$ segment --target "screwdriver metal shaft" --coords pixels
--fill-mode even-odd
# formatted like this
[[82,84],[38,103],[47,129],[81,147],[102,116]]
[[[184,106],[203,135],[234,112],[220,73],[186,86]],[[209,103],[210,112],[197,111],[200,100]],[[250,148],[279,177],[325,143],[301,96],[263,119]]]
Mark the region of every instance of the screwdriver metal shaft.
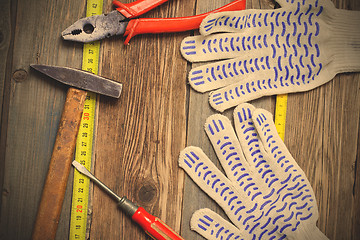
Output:
[[125,197],[120,197],[116,194],[109,188],[103,183],[99,180],[89,171],[82,165],[76,161],[73,161],[72,164],[78,171],[88,177],[107,193],[115,200],[118,202],[118,206],[128,215],[130,216],[132,220],[138,223],[145,231],[148,235],[154,239],[161,240],[184,240],[180,235],[173,230],[158,218],[152,215],[147,212],[141,207],[139,207]]

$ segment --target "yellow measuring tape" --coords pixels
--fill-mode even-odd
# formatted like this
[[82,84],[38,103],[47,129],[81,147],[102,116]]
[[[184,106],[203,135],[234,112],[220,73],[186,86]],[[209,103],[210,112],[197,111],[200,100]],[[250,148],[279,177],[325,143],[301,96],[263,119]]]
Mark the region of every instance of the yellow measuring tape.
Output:
[[278,133],[281,139],[284,141],[285,133],[286,116],[287,108],[287,94],[283,94],[281,95],[277,95],[276,99],[275,118],[275,125]]
[[[87,221],[89,197],[89,192],[90,180],[75,170],[74,173],[74,177],[72,201],[70,227],[70,234],[69,239],[72,240],[79,239],[84,240],[87,236]],[[86,167],[89,171],[91,168],[92,162],[94,123],[95,125],[96,94],[88,92],[85,102],[84,109],[77,139],[76,147],[75,160]],[[84,44],[83,53],[82,69],[93,73],[98,74],[100,42],[93,42],[91,43]],[[87,0],[87,5],[86,16],[98,15],[102,14],[103,0]]]

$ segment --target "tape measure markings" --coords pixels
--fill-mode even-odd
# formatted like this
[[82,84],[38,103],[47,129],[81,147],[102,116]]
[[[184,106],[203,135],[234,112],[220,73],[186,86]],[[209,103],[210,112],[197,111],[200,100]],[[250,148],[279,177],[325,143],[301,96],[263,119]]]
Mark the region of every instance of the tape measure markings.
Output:
[[286,118],[287,106],[287,94],[280,94],[282,95],[277,95],[276,99],[275,118],[275,125],[278,133],[281,139],[284,141],[285,133]]
[[[87,221],[89,198],[89,192],[90,180],[77,171],[74,171],[74,177],[72,201],[70,227],[70,233],[69,240],[83,239],[82,240],[86,239],[87,229]],[[96,99],[97,97],[95,93],[88,92],[85,102],[84,109],[78,135],[76,146],[75,160],[86,167],[89,170],[91,170],[92,160],[94,131],[96,107]],[[82,69],[93,73],[98,74],[99,61],[100,41],[84,44],[83,51]],[[100,15],[102,12],[103,0],[87,0],[87,5],[86,16]]]
[[[72,202],[71,214],[70,231],[70,239],[85,239],[86,237],[87,215],[88,211],[89,189],[90,183],[89,179],[85,177],[77,171],[74,171],[74,178]],[[92,145],[93,140],[94,124],[94,120],[96,104],[96,94],[92,93],[88,93],[87,97],[85,101],[84,109],[80,127],[77,140],[76,149],[75,160],[84,165],[87,169],[91,169]]]

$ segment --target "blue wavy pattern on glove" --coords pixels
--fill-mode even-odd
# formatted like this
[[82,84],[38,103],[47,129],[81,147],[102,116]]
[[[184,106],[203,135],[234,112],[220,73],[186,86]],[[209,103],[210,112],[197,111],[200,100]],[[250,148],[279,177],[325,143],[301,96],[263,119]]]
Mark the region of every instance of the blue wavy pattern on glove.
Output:
[[[214,83],[228,79],[232,83],[239,82],[223,92],[214,93],[210,100],[213,107],[241,98],[247,100],[244,96],[257,95],[269,95],[265,92],[287,89],[281,92],[289,91],[300,86],[305,90],[312,88],[320,84],[314,82],[323,70],[324,59],[319,58],[322,56],[317,37],[321,32],[319,21],[319,16],[323,14],[324,8],[319,1],[308,3],[310,1],[286,1],[294,7],[267,11],[250,13],[244,16],[234,17],[225,16],[209,19],[204,25],[204,32],[210,32],[215,27],[222,27],[241,32],[238,34],[219,34],[215,37],[207,37],[203,39],[199,47],[194,39],[183,43],[182,51],[184,55],[197,55],[200,50],[203,55],[218,53],[233,59],[223,61],[193,69],[189,75],[189,81],[195,88],[204,85],[204,89],[211,90]],[[267,72],[268,74],[253,76],[252,73]],[[251,29],[250,35],[246,35],[246,29]],[[228,84],[220,84],[216,88],[228,85]],[[244,58],[240,56],[248,56],[249,52],[251,57]],[[242,81],[252,75],[250,80]],[[261,54],[253,54],[257,50]]]
[[[253,110],[246,105],[235,110],[235,119],[239,124],[237,129],[239,138],[244,139],[246,160],[256,169],[253,173],[241,160],[240,155],[236,150],[235,143],[230,141],[232,137],[225,134],[215,142],[214,148],[220,148],[222,159],[226,160],[222,164],[228,165],[232,176],[227,172],[229,179],[236,179],[231,183],[208,165],[205,159],[194,150],[187,152],[182,160],[189,167],[190,171],[194,171],[195,182],[203,182],[218,198],[222,199],[222,205],[218,202],[239,229],[245,231],[254,239],[284,239],[289,232],[296,231],[301,223],[313,217],[313,211],[317,214],[316,203],[312,189],[304,174],[291,157],[281,150],[278,136],[273,136],[275,126],[265,113],[258,114],[254,120],[252,115]],[[198,227],[204,231],[208,230],[218,239],[241,239],[241,235],[228,229],[219,224],[212,225],[213,220],[210,216],[204,216],[199,220]],[[206,126],[211,136],[226,130],[226,124],[221,117],[214,117]],[[264,137],[262,142],[258,133],[259,127]],[[259,125],[256,129],[254,121]],[[263,153],[264,148],[269,150]]]

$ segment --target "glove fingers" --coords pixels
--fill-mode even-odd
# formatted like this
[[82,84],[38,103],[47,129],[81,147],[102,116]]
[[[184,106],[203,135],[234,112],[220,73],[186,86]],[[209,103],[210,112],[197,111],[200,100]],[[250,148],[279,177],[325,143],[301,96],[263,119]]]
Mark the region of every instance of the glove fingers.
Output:
[[[317,206],[314,192],[305,174],[293,158],[278,134],[274,123],[272,120],[272,116],[268,111],[261,109],[256,109],[253,113],[254,122],[258,133],[265,147],[265,149],[271,157],[272,160],[270,165],[272,169],[276,170],[278,180],[274,183],[274,187],[282,199],[291,198],[291,202],[289,206],[289,211],[300,217],[291,220],[293,221],[312,219],[315,223],[317,219]],[[292,209],[290,206],[296,206]]]
[[[240,190],[236,187],[233,184],[210,160],[200,148],[190,146],[186,148],[180,153],[179,162],[179,166],[185,170],[186,172],[199,187],[215,201],[217,202],[220,207],[224,210],[233,222],[238,222],[242,218],[244,214],[247,215],[246,211],[250,209],[254,209],[254,204],[252,201],[248,201],[247,198],[251,199],[245,192]],[[250,191],[256,188],[253,184],[249,184],[249,181],[253,181],[251,177],[243,176],[243,184],[248,186],[246,191]]]
[[255,107],[250,104],[245,103],[238,106],[234,111],[234,120],[237,134],[245,156],[248,162],[254,167],[256,172],[266,185],[268,189],[275,187],[275,190],[280,189],[279,182],[288,179],[290,171],[294,177],[302,179],[305,184],[306,176],[297,164],[278,135],[270,113],[262,109],[255,109]]
[[240,145],[234,130],[230,121],[227,117],[219,114],[215,114],[207,118],[205,125],[205,130],[212,144],[220,162],[227,175],[230,180],[237,176],[238,173],[245,172],[249,172],[249,165],[246,160],[241,149]]
[[[270,154],[276,162],[276,167],[281,167],[282,169],[286,169],[291,165],[298,169],[300,169],[296,162],[291,155],[284,143],[281,139],[277,132],[275,125],[273,121],[273,117],[268,111],[261,109],[256,109],[253,114],[254,122],[256,128],[260,138],[263,143],[266,152]],[[288,173],[288,170],[284,171]]]
[[[316,49],[317,44],[314,44],[314,49],[305,48],[301,49],[293,45],[290,51],[283,43],[283,48],[278,48],[271,44],[272,47],[254,48],[244,51],[243,55],[234,59],[217,62],[195,68],[189,73],[189,82],[194,89],[201,92],[217,89],[223,87],[210,95],[210,103],[216,110],[223,111],[228,108],[232,107],[244,102],[249,101],[264,96],[287,93],[306,91],[314,88],[327,82],[335,73],[324,70],[324,65],[318,63],[316,56],[319,54]],[[236,57],[233,53],[230,58]]]
[[219,114],[214,114],[208,118],[205,124],[205,130],[212,144],[220,162],[227,176],[238,189],[248,196],[248,200],[254,201],[263,194],[267,192],[268,190],[267,184],[263,184],[255,181],[253,176],[255,169],[246,160],[238,139],[230,121],[227,117]]
[[[256,73],[256,77],[261,77],[263,76],[267,78],[273,75],[274,71],[271,67],[271,58],[263,54],[267,57],[263,57],[252,59],[250,56],[246,55],[236,58],[213,63],[197,67],[191,70],[189,74],[189,83],[196,91],[203,92],[216,89],[240,82],[244,83],[245,80],[254,78]],[[263,52],[266,52],[265,48]]]
[[[310,8],[316,8],[320,5],[319,0],[277,0],[282,8],[271,10],[264,10],[252,9],[240,11],[221,12],[208,15],[202,22],[199,29],[201,35],[206,36],[215,33],[233,33],[235,32],[245,34],[249,33],[246,31],[253,30],[265,33],[273,32],[273,28],[272,23],[275,23],[277,27],[285,23],[289,25],[297,18],[293,16],[298,14],[301,8],[306,12]],[[332,1],[326,1],[325,5],[334,5],[326,3]]]
[[307,179],[304,173],[290,153],[278,134],[274,123],[272,119],[272,115],[268,111],[261,109],[256,109],[253,114],[254,121],[256,129],[263,144],[266,152],[270,155],[272,160],[271,164],[273,169],[276,169],[281,173],[277,176],[280,176],[280,181],[283,181],[283,184],[287,183],[287,181],[293,180],[293,182],[297,183],[296,180],[300,180],[299,185],[302,181],[302,185],[307,184],[307,188],[311,188],[310,184]]
[[305,0],[276,0],[276,1],[282,8],[287,7],[297,8],[298,7],[303,7],[303,6],[307,7],[308,5],[317,6],[321,4],[326,6],[329,7],[334,7],[334,4],[330,1],[309,0],[303,1]]
[[[200,148],[189,147],[180,152],[179,164],[202,190],[217,202],[227,215],[236,228],[209,210],[201,210],[195,213],[191,221],[191,227],[205,237],[211,239],[224,239],[234,237],[254,239],[266,237],[283,239],[286,235],[306,226],[315,226],[318,217],[317,206],[313,191],[307,179],[277,135],[271,114],[265,110],[257,109],[249,104],[241,104],[234,111],[234,121],[238,139],[246,160],[240,160],[242,164],[248,163],[248,173],[240,175],[238,179],[229,180],[208,158]],[[228,137],[231,121],[220,115],[216,114],[208,117],[205,127],[207,133],[218,155],[229,156],[236,145],[231,147],[236,140],[233,129]],[[230,161],[235,161],[223,157],[219,157],[223,164],[225,171],[233,173],[232,169],[226,169]]]
[[206,155],[200,148],[191,146],[186,148],[180,153],[179,162],[179,166],[185,170],[186,172],[201,189],[214,199],[220,198],[221,200],[224,196],[219,194],[226,188],[232,185],[231,181],[222,173]]
[[[232,182],[236,182],[240,183],[241,176],[248,176],[251,171],[250,167],[244,156],[238,139],[230,121],[227,117],[219,114],[215,114],[207,118],[205,125],[205,130],[211,142],[221,164],[227,176]],[[240,189],[244,187],[239,187]]]
[[232,224],[221,217],[221,216],[209,209],[200,209],[195,212],[192,216],[190,224],[191,225],[191,229],[197,232],[205,238],[208,239],[252,239],[246,232],[242,232]]
[[[273,162],[268,154],[265,150],[262,142],[255,127],[253,120],[253,115],[255,108],[253,105],[245,103],[246,104],[242,104],[235,108],[234,113],[234,121],[237,134],[245,156],[250,165],[254,168],[254,174],[259,176],[255,178],[259,180],[267,187],[262,187],[262,191],[266,196],[268,191],[272,192],[273,185],[279,180],[276,176],[277,170],[273,166]],[[258,184],[260,187],[261,185],[259,182]]]
[[[266,15],[267,11],[262,14],[263,24],[261,26],[254,16],[255,23],[250,22],[250,27],[240,33],[218,34],[206,36],[200,36],[183,41],[182,54],[190,61],[204,61],[220,59],[229,59],[238,58],[237,60],[220,62],[194,69],[189,76],[189,81],[193,88],[201,92],[217,89],[222,87],[226,87],[211,94],[210,103],[216,110],[223,111],[238,104],[264,96],[286,93],[306,91],[321,85],[330,80],[336,73],[334,66],[330,67],[333,58],[331,54],[325,54],[327,46],[324,42],[323,26],[321,21],[315,21],[322,12],[322,7],[318,1],[311,0],[307,1],[289,0],[281,2],[292,7],[290,8],[276,10]],[[260,16],[260,10],[252,15]],[[306,11],[304,14],[298,12]]]
[[242,56],[243,59],[250,59],[265,56],[271,56],[272,58],[276,57],[276,54],[281,54],[287,46],[281,46],[280,43],[287,40],[291,45],[289,37],[283,35],[275,34],[274,30],[275,26],[271,23],[272,28],[268,29],[262,28],[246,30],[246,34],[232,33],[222,33],[205,36],[200,35],[198,36],[193,36],[185,38],[182,42],[180,48],[182,54],[185,59],[191,62],[200,62],[214,60],[229,59]]
[[191,62],[199,62],[215,60],[228,59],[234,58],[239,56],[243,54],[239,46],[241,43],[242,38],[241,38],[236,34],[233,33],[229,34],[222,34],[212,35],[207,37],[201,36],[186,37],[182,42],[180,48],[182,55],[185,59]]
[[236,83],[227,86],[215,91],[211,92],[209,96],[209,102],[212,107],[218,111],[222,112],[227,109],[238,105],[242,103],[266,96],[296,92],[306,91],[314,88],[317,86],[321,85],[320,82],[315,82],[315,81],[311,84],[300,86],[302,84],[289,83],[283,81],[283,75],[286,75],[286,73],[280,72],[276,72],[275,75],[276,75],[275,80],[270,78],[274,73],[274,70],[267,78],[261,78],[262,74],[257,74],[258,78],[253,74],[247,78]]
[[261,142],[257,134],[252,118],[253,112],[255,108],[252,104],[244,103],[235,108],[233,113],[234,117],[234,123],[237,135],[245,156],[250,165],[254,166],[256,158],[254,156],[253,150],[261,154]]
[[267,221],[263,214],[256,216],[255,221],[252,214],[246,218],[253,219],[247,222],[251,224],[249,225],[241,221],[242,222],[237,222],[237,226],[236,226],[222,218],[222,217],[210,209],[204,208],[196,211],[192,216],[190,224],[192,230],[197,232],[207,239],[217,239],[221,240],[228,239],[272,239],[284,239],[285,235],[276,230],[280,229],[278,226],[271,224],[271,221]]
[[201,35],[206,36],[215,33],[232,33],[236,32],[245,34],[248,30],[259,28],[263,28],[262,31],[266,31],[265,27],[266,28],[269,24],[269,19],[271,14],[275,10],[264,10],[248,9],[250,10],[235,11],[225,12],[221,12],[208,15],[202,22],[199,29]]
[[[249,16],[252,16],[251,22],[247,20],[240,26],[248,26],[240,30],[233,30],[229,33],[225,33],[230,30],[220,23],[213,27],[211,31],[203,33],[204,30],[200,30],[203,35],[185,38],[181,44],[181,52],[184,58],[192,62],[198,62],[223,59],[227,59],[247,55],[245,59],[249,59],[264,56],[275,56],[282,53],[286,47],[291,47],[292,41],[295,37],[291,37],[290,31],[291,26],[290,19],[286,19],[286,15],[282,15],[280,10],[268,10],[266,11],[252,10],[247,11],[233,12],[227,12],[225,16],[220,13],[210,15],[206,18],[213,16],[228,19],[232,15],[240,14],[240,18],[249,18],[242,12],[249,12]],[[288,46],[282,46],[281,43],[287,42]],[[282,29],[282,32],[278,32],[278,29]],[[208,34],[218,32],[220,34]],[[260,21],[256,19],[260,16]],[[296,33],[298,31],[292,30]]]

